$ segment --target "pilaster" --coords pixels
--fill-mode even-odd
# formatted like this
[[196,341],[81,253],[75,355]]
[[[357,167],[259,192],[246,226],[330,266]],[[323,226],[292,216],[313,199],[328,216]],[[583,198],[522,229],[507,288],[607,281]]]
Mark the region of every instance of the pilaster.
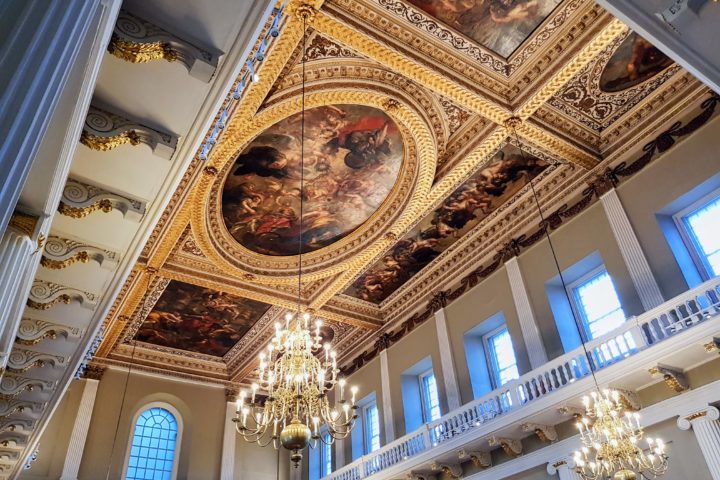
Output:
[[235,424],[232,420],[236,412],[236,404],[230,400],[226,404],[226,411],[224,425],[224,431],[222,448],[221,467],[221,471],[220,480],[234,480],[236,439],[237,434],[235,428]]
[[461,406],[461,401],[451,344],[449,338],[444,307],[435,312],[435,321],[439,346],[441,368],[443,375],[444,385],[449,411],[455,410]]
[[92,415],[98,387],[99,380],[87,378],[78,381],[83,382],[83,389],[79,407],[71,434],[70,440],[60,480],[77,480]]
[[385,349],[380,352],[381,381],[383,422],[385,435],[385,442],[388,443],[395,439],[394,425],[392,407],[392,400],[390,390],[389,365],[388,364],[387,350]]
[[687,430],[692,429],[695,434],[697,440],[711,474],[713,480],[720,480],[720,423],[718,420],[720,417],[720,411],[716,407],[708,405],[706,408],[683,415],[679,417],[677,422],[678,426],[682,430]]
[[527,292],[517,258],[513,256],[505,265],[512,294],[520,325],[532,369],[539,368],[547,362],[547,356]]
[[658,285],[653,275],[647,260],[615,189],[613,189],[602,195],[600,199],[620,251],[633,283],[645,310],[649,310],[663,303],[664,301]]

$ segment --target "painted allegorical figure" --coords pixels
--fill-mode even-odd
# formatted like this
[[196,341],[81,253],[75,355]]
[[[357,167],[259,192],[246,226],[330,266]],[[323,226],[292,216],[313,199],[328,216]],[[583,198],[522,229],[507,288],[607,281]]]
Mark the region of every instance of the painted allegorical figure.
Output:
[[[393,188],[403,159],[403,142],[397,125],[383,112],[375,108],[357,105],[334,105],[310,109],[305,112],[305,142],[303,163],[304,168],[301,172],[301,114],[296,114],[275,124],[256,138],[239,154],[225,183],[222,196],[223,216],[229,232],[240,244],[257,253],[277,256],[298,254],[298,236],[304,253],[327,246],[349,234],[375,212]],[[302,233],[300,229],[300,181],[303,176]]]
[[494,157],[491,161],[446,198],[443,203],[400,240],[384,257],[354,282],[345,294],[376,303],[384,300],[475,226],[484,218],[514,195],[525,185],[548,166],[547,162],[526,154],[524,159],[517,147],[506,145]]
[[209,355],[221,356],[228,352],[269,308],[268,304],[194,285],[176,281],[171,281],[166,288],[136,333],[135,340],[177,349],[192,351]]
[[510,56],[518,47],[553,10],[562,0],[408,0],[413,4],[444,23],[477,42],[504,57]]
[[639,84],[655,76],[673,64],[672,60],[649,42],[637,34],[632,32],[619,46],[608,61],[600,77],[599,83],[600,89],[606,92],[619,92]]

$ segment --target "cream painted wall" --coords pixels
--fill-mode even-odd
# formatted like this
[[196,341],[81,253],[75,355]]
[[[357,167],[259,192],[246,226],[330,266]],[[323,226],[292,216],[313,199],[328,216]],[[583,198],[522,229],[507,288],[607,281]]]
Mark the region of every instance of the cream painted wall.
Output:
[[[630,316],[642,313],[643,309],[602,207],[599,203],[595,203],[584,212],[551,233],[551,237],[561,270],[568,268],[598,250],[608,272],[612,279],[626,314]],[[547,240],[543,240],[519,256],[519,263],[549,360],[564,353],[544,284],[558,274]]]
[[[358,387],[358,399],[363,399],[374,392],[377,404],[380,422],[381,443],[385,445],[385,434],[383,422],[384,409],[382,399],[382,391],[380,363],[379,357],[377,357],[353,374],[349,380],[349,384]],[[352,444],[349,436],[347,439],[342,442],[346,462],[350,463],[352,456]],[[402,413],[398,413],[393,412],[395,416]]]
[[401,383],[401,375],[407,370],[428,356],[432,358],[432,365],[437,384],[442,413],[444,414],[448,412],[443,375],[440,360],[439,346],[434,318],[432,318],[416,328],[388,350],[389,375],[395,433],[396,439],[406,434],[405,422]]
[[102,479],[109,470],[111,478],[121,478],[130,440],[133,416],[147,404],[156,401],[166,402],[176,408],[182,417],[183,428],[177,479],[198,479],[217,478],[219,474],[225,406],[224,389],[187,383],[133,372],[128,379],[126,370],[107,369],[99,385],[91,424],[80,470],[79,480],[92,480],[98,478],[98,472],[102,472]]
[[687,285],[654,214],[676,199],[711,177],[720,173],[720,154],[717,147],[717,140],[720,135],[720,116],[698,131],[623,184],[618,189],[619,196],[663,294],[667,300],[687,290]]
[[474,399],[464,343],[464,334],[480,323],[499,312],[503,313],[508,330],[512,338],[519,369],[521,374],[530,370],[530,365],[505,268],[502,268],[454,302],[445,309],[448,334],[450,340],[462,402],[466,403]]
[[79,406],[83,388],[82,381],[75,380],[67,390],[51,421],[44,432],[43,439],[53,439],[53,441],[41,441],[39,445],[39,451],[43,453],[32,464],[32,468],[22,472],[20,478],[25,480],[58,479],[62,472],[70,438]]

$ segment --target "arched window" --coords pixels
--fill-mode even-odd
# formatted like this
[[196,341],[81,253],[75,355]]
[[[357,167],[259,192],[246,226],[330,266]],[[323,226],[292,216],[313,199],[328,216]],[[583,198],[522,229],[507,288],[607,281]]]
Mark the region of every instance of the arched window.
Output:
[[177,411],[169,405],[157,403],[145,406],[136,416],[129,451],[127,456],[125,480],[174,480],[177,473],[178,454],[182,430],[181,420]]

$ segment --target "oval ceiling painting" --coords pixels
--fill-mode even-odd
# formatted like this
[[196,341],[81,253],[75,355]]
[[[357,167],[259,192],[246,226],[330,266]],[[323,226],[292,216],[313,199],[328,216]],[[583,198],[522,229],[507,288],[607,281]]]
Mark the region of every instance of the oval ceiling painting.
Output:
[[601,75],[599,83],[600,89],[606,92],[619,92],[639,84],[653,77],[668,67],[673,64],[672,60],[649,42],[637,34],[632,32],[620,45],[609,60]]
[[364,222],[378,209],[393,187],[403,160],[403,142],[397,125],[383,112],[375,108],[357,105],[333,105],[310,109],[305,112],[305,144],[302,231],[300,225],[300,189],[301,113],[296,114],[277,123],[261,134],[237,157],[223,188],[222,201],[223,218],[230,234],[243,246],[257,253],[275,256],[297,255],[301,238],[303,254],[328,246],[346,236]]

